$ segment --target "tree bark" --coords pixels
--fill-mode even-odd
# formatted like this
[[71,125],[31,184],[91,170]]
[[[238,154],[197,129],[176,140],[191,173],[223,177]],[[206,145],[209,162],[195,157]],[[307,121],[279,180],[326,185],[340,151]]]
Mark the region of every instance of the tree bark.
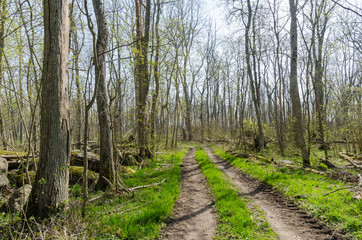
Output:
[[44,48],[43,75],[41,81],[42,90],[41,94],[40,153],[39,165],[34,184],[30,197],[27,212],[30,215],[41,218],[46,218],[53,212],[60,209],[68,199],[69,171],[68,172],[70,149],[69,113],[68,78],[69,27],[68,6],[68,0],[43,0],[44,16]]
[[297,3],[293,0],[289,0],[291,17],[290,34],[291,51],[290,74],[290,93],[292,104],[292,114],[295,121],[294,126],[295,136],[297,144],[301,151],[303,162],[303,167],[310,167],[310,162],[308,152],[306,148],[304,137],[303,126],[303,119],[298,87],[297,58],[298,47],[297,30],[297,18],[296,14],[297,10]]
[[111,123],[108,104],[108,97],[106,81],[106,55],[108,39],[108,32],[102,0],[93,0],[93,5],[96,18],[98,30],[95,54],[95,70],[97,86],[97,93],[96,98],[97,104],[98,118],[100,130],[100,160],[101,168],[97,188],[101,190],[106,190],[110,183],[114,183],[115,179],[115,169],[113,159],[113,149],[112,136]]

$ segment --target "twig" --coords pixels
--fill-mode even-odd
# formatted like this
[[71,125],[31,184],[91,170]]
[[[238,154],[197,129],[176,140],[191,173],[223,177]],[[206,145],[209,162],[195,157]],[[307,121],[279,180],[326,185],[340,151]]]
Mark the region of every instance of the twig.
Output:
[[163,179],[162,181],[158,183],[154,183],[149,185],[139,186],[131,188],[128,190],[133,191],[138,189],[145,188],[155,186],[162,184],[166,179]]
[[88,200],[88,203],[90,203],[98,200],[106,196],[106,194],[99,196],[92,199]]
[[323,195],[324,196],[326,196],[330,194],[341,190],[350,189],[350,187],[343,187],[345,188],[341,188],[330,192]]

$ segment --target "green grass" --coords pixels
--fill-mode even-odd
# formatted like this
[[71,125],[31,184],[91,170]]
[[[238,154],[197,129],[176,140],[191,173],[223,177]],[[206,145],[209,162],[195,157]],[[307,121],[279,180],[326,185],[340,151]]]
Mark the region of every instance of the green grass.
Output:
[[[166,219],[172,215],[172,210],[180,191],[180,167],[176,165],[172,167],[164,167],[154,164],[149,168],[145,168],[138,171],[133,175],[124,175],[124,183],[130,188],[137,186],[147,185],[159,182],[166,178],[164,183],[158,186],[145,188],[138,190],[133,197],[113,198],[106,206],[90,205],[88,210],[89,214],[87,222],[90,222],[89,230],[88,234],[97,238],[110,238],[115,237],[123,239],[151,239],[159,237],[160,231]],[[181,163],[182,156],[185,152],[184,151],[176,154],[171,154],[164,156],[162,160],[158,162],[172,162],[176,164]],[[101,214],[106,211],[114,211],[116,207],[116,212],[111,214]],[[94,218],[97,218],[97,222],[91,223]]]
[[238,193],[235,189],[222,171],[218,169],[214,163],[210,161],[205,152],[200,147],[196,153],[196,158],[202,170],[208,181],[208,183],[215,197],[215,204],[218,214],[218,233],[215,239],[275,239],[276,237],[275,233],[273,233],[264,217],[261,213],[254,210],[254,212],[249,210],[244,199],[240,197]]
[[[70,190],[70,201],[73,205],[66,211],[62,213],[53,219],[54,225],[47,225],[49,229],[47,237],[57,239],[77,238],[94,239],[157,239],[160,235],[160,231],[165,224],[166,220],[172,215],[172,210],[180,191],[181,175],[180,162],[187,149],[183,147],[178,153],[174,152],[160,155],[149,168],[143,168],[132,175],[123,173],[121,176],[128,188],[147,185],[160,182],[165,179],[163,183],[159,185],[136,190],[134,194],[129,194],[117,195],[113,193],[109,193],[98,200],[87,205],[85,220],[81,218],[80,209],[80,205],[82,193],[82,188],[78,185],[72,186]],[[0,219],[3,224],[11,222],[11,218],[8,214],[7,216],[0,216]],[[95,198],[104,194],[103,192],[94,192],[90,194],[89,199]],[[158,165],[161,163],[175,164],[170,166]],[[19,225],[21,228],[21,222],[17,223],[15,220],[14,226]],[[36,233],[36,227],[30,223],[33,228]],[[22,238],[17,232],[12,233]],[[21,232],[18,228],[16,231]]]
[[[354,199],[348,189],[335,192],[328,195],[323,195],[338,189],[350,186],[339,181],[332,180],[326,176],[304,171],[300,169],[280,168],[276,168],[272,165],[264,165],[245,159],[238,158],[226,153],[220,149],[216,149],[215,153],[246,173],[271,185],[282,191],[285,195],[299,203],[301,207],[309,211],[332,227],[341,229],[345,231],[349,237],[356,239],[362,239],[362,202]],[[298,196],[305,196],[306,198],[299,199]]]

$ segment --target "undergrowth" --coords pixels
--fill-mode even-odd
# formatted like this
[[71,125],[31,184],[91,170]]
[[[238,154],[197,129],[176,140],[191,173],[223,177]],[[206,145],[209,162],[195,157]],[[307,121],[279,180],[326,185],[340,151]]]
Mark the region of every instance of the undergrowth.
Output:
[[[302,169],[278,168],[269,164],[260,164],[246,159],[238,158],[226,153],[222,149],[216,148],[215,153],[246,173],[271,185],[283,192],[288,197],[299,203],[299,205],[335,229],[341,229],[350,237],[356,239],[362,239],[362,201],[351,198],[353,194],[349,189],[341,190],[338,189],[351,187],[351,186],[336,180],[332,180],[326,176],[301,170]],[[332,192],[336,190],[340,191]]]
[[208,183],[215,197],[215,204],[218,214],[218,233],[215,237],[215,239],[275,239],[276,237],[275,233],[273,233],[265,219],[261,219],[260,216],[256,217],[247,207],[245,202],[231,184],[230,180],[227,180],[225,175],[222,171],[218,169],[214,163],[210,161],[206,153],[199,146],[196,154],[196,158],[202,170],[208,181]]
[[186,147],[180,151],[161,155],[152,163],[150,167],[138,170],[133,174],[120,173],[120,177],[128,188],[139,186],[143,186],[163,182],[157,186],[153,186],[137,189],[133,193],[116,194],[113,192],[89,192],[89,199],[98,199],[90,202],[87,206],[85,219],[81,218],[81,194],[82,188],[78,185],[70,187],[70,195],[69,208],[44,222],[36,222],[33,218],[29,219],[25,222],[21,220],[18,214],[10,215],[0,216],[0,239],[22,239],[37,237],[41,239],[154,239],[160,237],[160,232],[166,221],[172,214],[172,210],[180,192],[181,174],[180,165],[182,157],[186,152]]

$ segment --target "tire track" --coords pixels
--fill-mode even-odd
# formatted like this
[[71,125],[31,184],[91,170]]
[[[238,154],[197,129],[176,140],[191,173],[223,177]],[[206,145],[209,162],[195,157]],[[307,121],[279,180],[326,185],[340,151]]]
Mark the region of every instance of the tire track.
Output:
[[175,205],[172,219],[170,221],[164,230],[162,235],[162,239],[177,240],[175,239],[196,240],[211,240],[216,229],[216,221],[215,212],[213,207],[214,203],[209,193],[209,190],[205,176],[201,173],[201,169],[198,164],[195,158],[196,149],[192,146],[184,158],[183,161],[181,173],[182,183],[180,195]]
[[216,156],[210,148],[204,147],[205,151],[211,160],[222,170],[239,189],[243,195],[246,195],[264,213],[270,226],[276,234],[278,234],[280,240],[329,240],[346,239],[340,234],[335,233],[323,223],[315,219],[309,214],[299,208],[294,202],[289,200],[282,194],[275,190],[269,185],[250,176],[232,166],[230,163]]

